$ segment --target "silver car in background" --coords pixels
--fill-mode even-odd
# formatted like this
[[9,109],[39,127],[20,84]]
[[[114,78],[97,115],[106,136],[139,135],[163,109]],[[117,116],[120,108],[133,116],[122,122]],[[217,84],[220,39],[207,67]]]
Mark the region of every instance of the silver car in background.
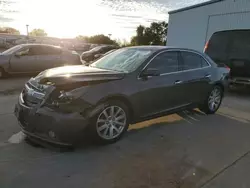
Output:
[[50,45],[42,44],[22,44],[13,47],[5,51],[0,54],[0,78],[4,77],[10,74],[36,73],[40,72],[47,69],[57,67],[68,65],[81,65],[80,56],[76,52],[67,50],[60,47]]

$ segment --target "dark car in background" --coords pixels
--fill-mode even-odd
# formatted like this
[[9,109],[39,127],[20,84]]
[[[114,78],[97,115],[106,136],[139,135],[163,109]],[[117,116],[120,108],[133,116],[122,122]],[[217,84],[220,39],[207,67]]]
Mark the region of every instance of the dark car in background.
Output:
[[1,53],[0,54],[0,78],[8,76],[10,74],[36,73],[38,73],[47,69],[61,66],[70,65],[81,65],[80,56],[76,52],[67,50],[60,47],[50,45],[42,44],[22,44],[13,47]]
[[[82,62],[86,65],[90,64],[91,62],[99,58],[100,57],[97,57],[101,54],[104,54],[110,51],[111,50],[116,49],[119,47],[112,45],[101,45],[103,46],[99,46],[92,49],[88,51],[84,52],[81,54],[81,58]],[[97,54],[98,56],[96,56]]]
[[142,46],[138,47],[122,48],[98,60],[89,66],[76,66],[62,67],[46,70],[28,81],[20,95],[18,102],[15,108],[15,114],[19,122],[24,133],[30,138],[37,140],[66,146],[74,144],[86,133],[99,141],[106,143],[111,143],[117,141],[128,130],[128,125],[138,122],[173,113],[187,109],[198,108],[205,113],[212,114],[216,112],[221,104],[225,87],[226,87],[229,70],[223,67],[219,67],[205,54],[192,50],[180,48],[173,48],[162,46]]
[[103,54],[103,53],[96,54],[95,57],[97,59],[105,56],[115,51],[116,50],[118,49],[114,49],[112,50],[111,50]]
[[228,30],[226,31],[222,31],[214,33],[208,42],[205,48],[205,53],[209,55],[219,66],[223,64],[227,66],[231,69],[229,81],[230,85],[243,85],[250,86],[250,30]]

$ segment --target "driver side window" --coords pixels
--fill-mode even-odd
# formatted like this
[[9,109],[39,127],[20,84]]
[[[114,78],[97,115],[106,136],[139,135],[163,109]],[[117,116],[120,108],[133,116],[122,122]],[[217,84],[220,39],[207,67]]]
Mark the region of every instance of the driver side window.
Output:
[[38,47],[33,46],[35,47],[32,46],[27,48],[26,48],[19,51],[18,54],[20,54],[22,56],[30,56],[39,55],[40,54],[39,49],[36,48]]
[[174,51],[170,51],[172,52],[165,52],[161,53],[154,58],[150,63],[147,68],[151,68],[159,70],[160,74],[170,73],[173,72],[177,72],[179,68],[178,61],[178,52]]

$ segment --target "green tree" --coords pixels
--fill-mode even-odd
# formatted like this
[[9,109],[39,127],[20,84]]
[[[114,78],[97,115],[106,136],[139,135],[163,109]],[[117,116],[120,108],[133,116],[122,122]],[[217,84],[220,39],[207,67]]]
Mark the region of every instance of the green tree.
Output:
[[0,33],[13,34],[19,35],[20,33],[20,31],[14,28],[8,27],[1,27],[0,29]]
[[28,34],[31,36],[38,36],[43,37],[47,36],[47,32],[46,34],[45,30],[41,29],[34,29]]
[[87,42],[88,41],[88,37],[87,36],[79,35],[75,38],[78,40],[82,40]]
[[101,35],[97,35],[89,37],[88,40],[89,43],[98,44],[113,44],[117,43],[109,38],[109,37],[102,34]]
[[80,35],[76,37],[76,39],[83,40],[86,42],[94,44],[110,44],[117,45],[117,44],[115,40],[111,40],[109,37],[102,34],[98,35],[91,36],[89,37]]
[[153,22],[149,27],[145,27],[141,25],[138,26],[136,30],[136,36],[132,37],[131,40],[131,45],[165,45],[166,43],[166,38],[168,26],[168,23],[164,22]]

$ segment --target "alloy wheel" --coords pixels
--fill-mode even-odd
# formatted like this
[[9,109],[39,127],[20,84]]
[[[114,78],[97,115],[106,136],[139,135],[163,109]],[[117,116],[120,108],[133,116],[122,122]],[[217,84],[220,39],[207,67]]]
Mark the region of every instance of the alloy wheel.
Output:
[[221,90],[218,88],[214,88],[211,93],[208,100],[208,105],[210,110],[212,111],[216,111],[218,108],[221,102],[222,96]]
[[123,131],[126,126],[127,120],[126,114],[124,110],[120,107],[116,106],[109,106],[102,111],[99,116],[96,123],[96,128],[98,135],[104,139],[109,140],[113,139],[119,136]]

